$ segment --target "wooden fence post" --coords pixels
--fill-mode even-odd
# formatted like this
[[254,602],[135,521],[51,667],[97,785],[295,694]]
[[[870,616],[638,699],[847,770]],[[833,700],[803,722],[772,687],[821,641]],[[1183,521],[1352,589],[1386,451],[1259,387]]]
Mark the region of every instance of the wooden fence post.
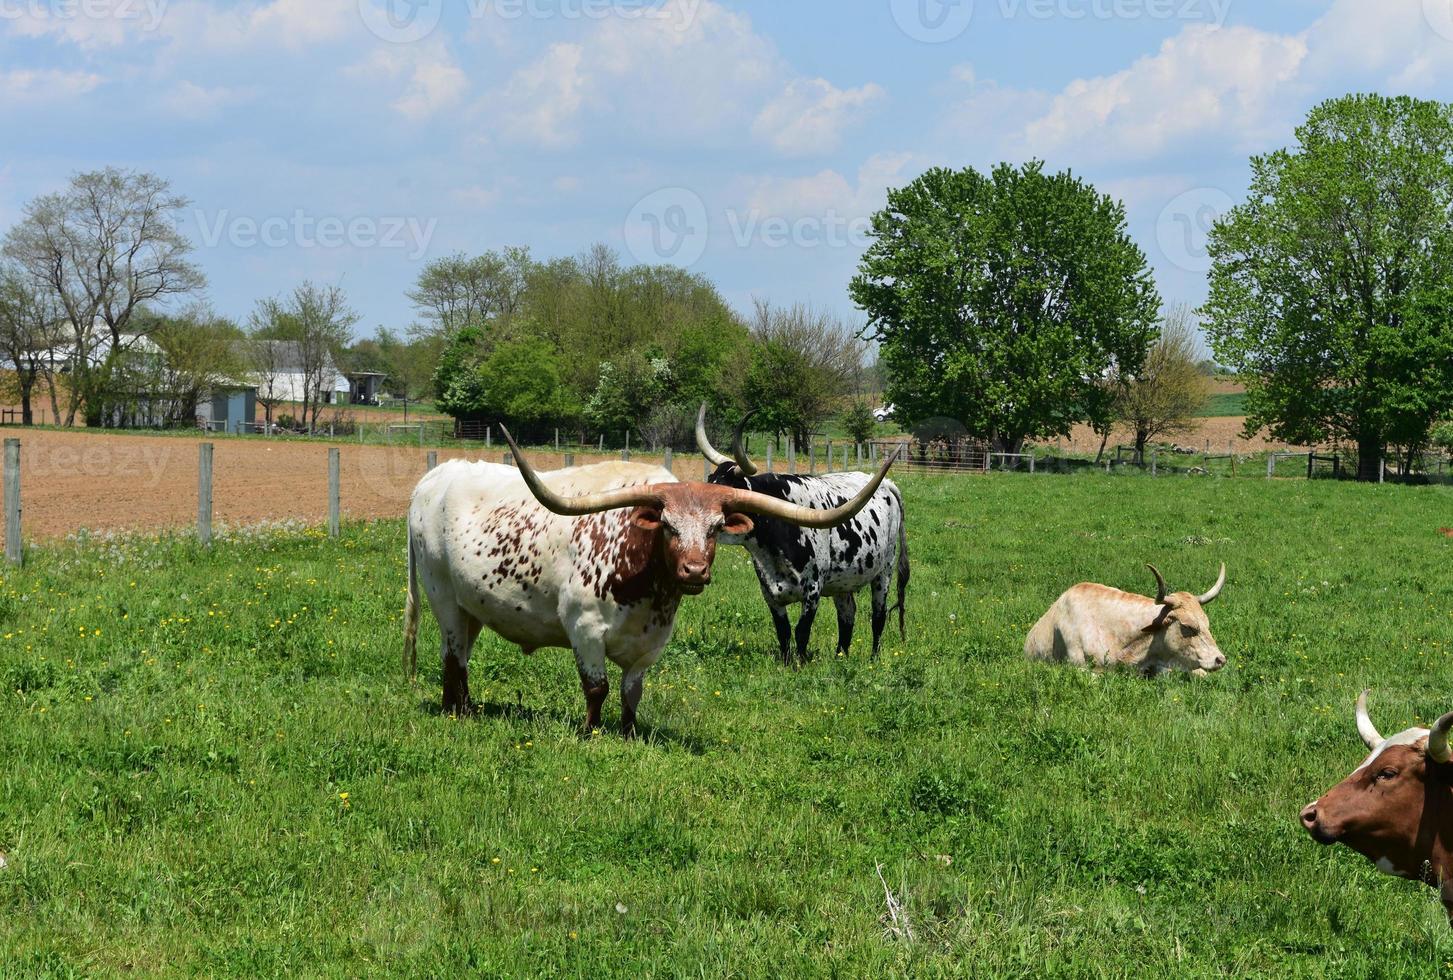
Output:
[[559,429],[555,427],[554,433],[555,449],[557,453],[560,451],[560,440]]
[[492,426],[486,426],[486,450],[492,448]]
[[790,436],[787,443],[788,455],[788,470],[790,474],[796,474],[797,468],[795,440]]
[[1275,470],[1276,458],[1276,453],[1271,453],[1267,459],[1267,479],[1269,480],[1273,479]]
[[669,471],[673,470],[673,449],[669,446],[665,449],[664,454],[663,467]]
[[198,527],[198,539],[203,546],[210,546],[212,539],[213,491],[213,443],[199,443]]
[[769,473],[773,472],[773,444],[770,440],[766,449],[766,471]]
[[437,451],[431,451],[427,453],[426,460],[426,465],[428,470],[431,470],[437,467],[438,463],[438,455]]
[[831,440],[828,440],[826,444],[826,472],[832,472],[834,465],[833,449]]
[[339,448],[329,448],[328,463],[329,507],[328,516],[329,535],[336,538],[339,534],[340,522],[340,454]]
[[7,437],[4,444],[4,489],[6,540],[6,558],[11,564],[20,565],[23,559],[21,511],[20,439]]
[[505,465],[514,465],[513,454],[509,452],[503,454],[502,460]]
[[564,468],[572,468],[575,464],[575,455],[572,453],[567,453],[564,457]]
[[816,466],[815,455],[815,448],[810,438],[807,445],[808,467],[810,475],[815,475]]
[[709,459],[703,456],[703,482],[709,481],[712,470],[711,464]]

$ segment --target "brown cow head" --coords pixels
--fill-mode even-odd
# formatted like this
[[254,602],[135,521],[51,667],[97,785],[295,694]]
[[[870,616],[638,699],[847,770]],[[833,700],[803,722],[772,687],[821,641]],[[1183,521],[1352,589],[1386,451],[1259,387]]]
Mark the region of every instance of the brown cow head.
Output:
[[1157,580],[1156,603],[1161,606],[1154,620],[1143,629],[1151,638],[1148,657],[1151,661],[1189,672],[1213,672],[1225,666],[1226,660],[1210,631],[1209,620],[1204,609],[1220,595],[1226,583],[1226,569],[1223,562],[1217,582],[1211,590],[1201,596],[1185,592],[1168,593],[1164,578],[1154,565],[1147,565]]
[[699,594],[710,582],[718,534],[745,535],[753,529],[751,514],[773,517],[804,527],[829,528],[850,520],[871,500],[895,459],[890,457],[859,493],[839,507],[822,510],[806,507],[748,490],[691,482],[667,482],[619,489],[566,498],[549,489],[536,474],[506,429],[501,427],[524,480],[540,505],[561,516],[582,516],[629,507],[633,526],[654,535],[653,541],[674,576],[676,587],[686,594]]
[[1373,725],[1367,712],[1367,690],[1357,701],[1357,729],[1371,753],[1350,775],[1300,812],[1300,821],[1316,842],[1327,845],[1341,842],[1374,862],[1379,870],[1393,875],[1424,880],[1432,884],[1450,875],[1449,847],[1445,837],[1453,836],[1453,775],[1448,738],[1453,713],[1443,715],[1431,729],[1411,728],[1384,739]]

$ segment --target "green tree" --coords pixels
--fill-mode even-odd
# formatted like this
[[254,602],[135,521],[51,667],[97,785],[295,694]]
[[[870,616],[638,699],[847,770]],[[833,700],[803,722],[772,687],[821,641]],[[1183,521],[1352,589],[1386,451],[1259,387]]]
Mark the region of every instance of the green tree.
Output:
[[1376,480],[1389,443],[1404,446],[1411,457],[1426,442],[1431,424],[1453,406],[1453,105],[1409,98],[1357,95],[1324,102],[1297,131],[1297,147],[1253,158],[1249,200],[1227,213],[1211,234],[1210,297],[1204,311],[1216,358],[1248,376],[1248,430],[1268,427],[1277,438],[1302,445],[1342,439],[1357,445],[1359,479]]
[[1151,341],[1160,303],[1143,254],[1128,236],[1123,206],[1066,172],[1048,176],[1039,161],[1017,168],[1002,163],[988,177],[974,170],[932,169],[905,187],[890,191],[888,206],[872,218],[872,242],[849,289],[854,300],[870,317],[865,334],[879,341],[889,377],[885,397],[905,419],[953,418],[1004,452],[1019,452],[1026,438],[1065,435],[1076,422],[1102,422],[1110,415],[1113,393],[1100,381],[1113,369],[1137,371]]
[[483,332],[480,327],[466,327],[456,332],[443,348],[433,378],[433,386],[436,409],[457,418],[482,418],[487,410],[477,370],[484,357]]
[[859,399],[854,402],[848,411],[844,414],[843,421],[844,428],[856,444],[860,445],[871,441],[876,429],[876,419],[870,406],[866,401]]

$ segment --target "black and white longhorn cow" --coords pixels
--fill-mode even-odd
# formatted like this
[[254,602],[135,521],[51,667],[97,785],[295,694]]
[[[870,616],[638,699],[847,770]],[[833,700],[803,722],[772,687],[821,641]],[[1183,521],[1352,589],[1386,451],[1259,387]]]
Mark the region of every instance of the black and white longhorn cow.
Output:
[[432,470],[415,487],[408,519],[408,587],[405,614],[405,669],[414,670],[420,579],[440,628],[445,711],[469,713],[468,662],[478,634],[486,627],[529,652],[551,646],[573,650],[587,706],[586,727],[596,728],[608,689],[606,661],[622,669],[622,731],[633,734],[644,674],[656,661],[671,636],[681,597],[701,593],[710,582],[718,535],[750,533],[754,518],[825,528],[847,520],[868,503],[887,471],[887,464],[855,495],[830,508],[813,509],[765,495],[703,483],[681,483],[665,469],[616,461],[537,475],[506,431],[518,468],[482,462],[451,461]]
[[[750,532],[724,535],[723,542],[743,545],[750,554],[775,627],[782,662],[792,664],[792,631],[786,609],[796,603],[802,607],[795,634],[797,662],[810,660],[810,633],[821,598],[833,598],[838,618],[838,652],[849,651],[856,619],[856,592],[870,585],[872,600],[873,656],[878,656],[889,612],[889,590],[896,576],[899,633],[906,636],[904,602],[910,571],[902,495],[894,483],[886,479],[855,517],[832,528],[816,530],[767,517],[757,520]],[[743,419],[733,436],[733,459],[714,449],[705,433],[705,404],[698,414],[696,434],[699,449],[716,468],[708,482],[813,508],[837,507],[861,492],[874,478],[864,473],[850,472],[814,476],[761,474],[744,451],[742,435],[747,419]]]

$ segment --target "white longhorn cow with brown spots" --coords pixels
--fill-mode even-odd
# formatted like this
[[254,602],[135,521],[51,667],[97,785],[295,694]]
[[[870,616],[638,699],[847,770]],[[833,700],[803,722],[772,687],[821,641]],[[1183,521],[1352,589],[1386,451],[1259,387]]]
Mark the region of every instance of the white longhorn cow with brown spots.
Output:
[[472,646],[485,626],[528,652],[550,646],[573,650],[587,706],[586,729],[597,728],[608,687],[606,661],[621,667],[622,733],[633,735],[643,678],[669,640],[681,596],[700,594],[710,582],[718,535],[750,532],[753,513],[811,527],[831,527],[849,519],[868,503],[886,475],[891,459],[858,494],[837,508],[814,509],[739,489],[677,481],[669,471],[648,465],[612,462],[536,475],[506,431],[519,468],[480,462],[451,461],[427,473],[414,490],[408,521],[408,596],[405,613],[405,668],[412,673],[416,660],[419,579],[440,627],[444,709],[455,714],[471,711],[466,673]]
[[1224,668],[1226,659],[1213,639],[1204,607],[1219,597],[1227,579],[1224,563],[1214,588],[1200,596],[1184,592],[1169,593],[1163,575],[1152,565],[1147,565],[1157,581],[1157,596],[1153,599],[1094,583],[1079,583],[1063,593],[1030,631],[1023,650],[1028,658],[1070,663],[1079,666],[1133,668],[1151,677],[1173,669],[1201,675]]

